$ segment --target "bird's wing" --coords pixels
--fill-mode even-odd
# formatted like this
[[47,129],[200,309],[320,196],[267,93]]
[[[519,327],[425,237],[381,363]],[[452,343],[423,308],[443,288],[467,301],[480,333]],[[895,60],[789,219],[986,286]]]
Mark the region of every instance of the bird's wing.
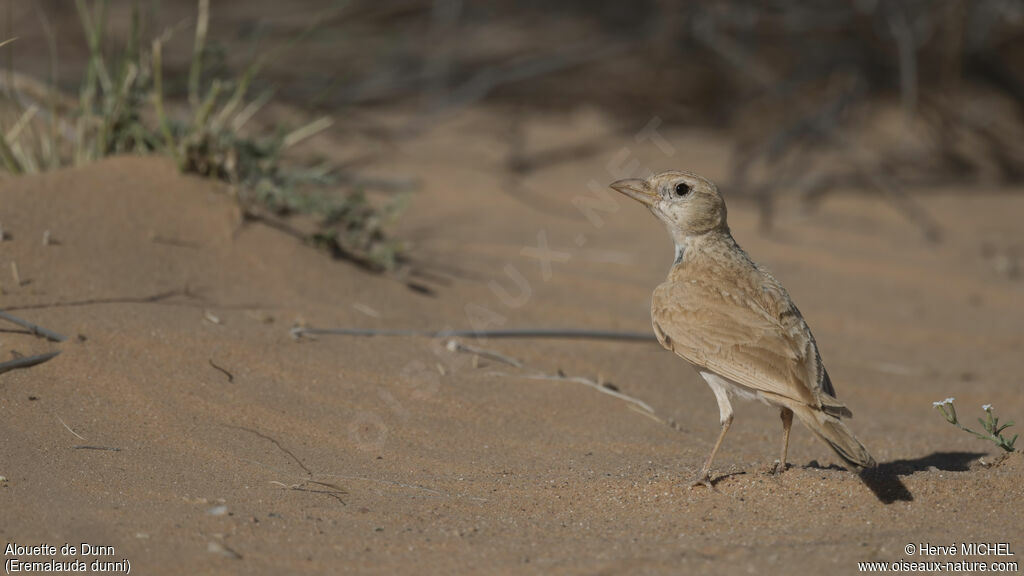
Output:
[[770,276],[756,269],[757,277],[748,283],[724,283],[713,279],[681,279],[664,283],[655,291],[652,303],[652,315],[655,331],[661,344],[699,367],[710,370],[745,387],[843,415],[850,413],[834,396],[809,328],[781,285]]

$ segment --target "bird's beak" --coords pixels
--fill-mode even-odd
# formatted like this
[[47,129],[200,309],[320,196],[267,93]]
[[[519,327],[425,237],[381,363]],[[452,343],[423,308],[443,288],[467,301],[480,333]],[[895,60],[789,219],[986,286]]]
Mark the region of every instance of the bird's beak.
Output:
[[647,181],[633,178],[635,179],[624,179],[613,182],[610,187],[615,190],[638,201],[646,206],[652,206],[659,197],[651,188]]

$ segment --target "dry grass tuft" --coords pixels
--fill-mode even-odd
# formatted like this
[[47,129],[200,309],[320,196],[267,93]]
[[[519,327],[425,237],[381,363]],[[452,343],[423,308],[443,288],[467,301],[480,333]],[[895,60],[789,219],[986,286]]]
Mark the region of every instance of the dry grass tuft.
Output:
[[[176,31],[168,28],[146,48],[140,38],[140,5],[134,2],[130,37],[113,58],[103,52],[108,0],[74,2],[88,43],[89,59],[77,100],[59,92],[51,81],[49,85],[9,72],[8,103],[0,117],[4,133],[0,140],[0,165],[12,175],[29,174],[92,162],[110,156],[124,154],[160,154],[172,157],[182,172],[227,182],[246,215],[274,214],[277,218],[299,213],[316,217],[320,227],[305,239],[335,255],[375,271],[391,270],[399,260],[401,245],[386,235],[383,227],[401,208],[401,198],[381,210],[369,203],[359,190],[340,196],[329,193],[338,180],[335,169],[327,165],[301,166],[285,157],[291,147],[333,126],[330,117],[322,117],[293,130],[249,130],[251,121],[270,100],[270,92],[250,99],[249,93],[253,80],[273,52],[262,54],[237,78],[203,80],[203,67],[209,18],[209,0],[199,0],[186,103],[172,111],[164,98],[163,47]],[[56,44],[45,17],[42,24],[52,48]]]

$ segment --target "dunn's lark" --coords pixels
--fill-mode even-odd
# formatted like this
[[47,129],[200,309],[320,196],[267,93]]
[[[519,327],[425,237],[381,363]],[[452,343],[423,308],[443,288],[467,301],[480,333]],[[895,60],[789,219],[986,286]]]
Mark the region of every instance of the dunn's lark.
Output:
[[694,365],[713,391],[720,409],[721,432],[695,483],[710,486],[710,467],[734,417],[729,395],[760,400],[781,410],[783,433],[781,457],[774,471],[784,471],[793,414],[831,447],[845,462],[866,468],[876,465],[872,457],[839,418],[853,416],[850,410],[838,400],[808,326],[780,282],[751,260],[732,238],[726,220],[726,206],[714,183],[695,174],[679,171],[668,171],[645,178],[615,181],[610,187],[646,205],[666,226],[675,244],[675,260],[666,281],[655,289],[652,300],[653,329],[661,344]]

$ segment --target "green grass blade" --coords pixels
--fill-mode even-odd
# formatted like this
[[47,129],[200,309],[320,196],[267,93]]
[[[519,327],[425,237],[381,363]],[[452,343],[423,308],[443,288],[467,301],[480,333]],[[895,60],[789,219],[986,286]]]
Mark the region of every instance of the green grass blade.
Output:
[[162,77],[162,40],[158,39],[153,42],[152,50],[153,98],[154,108],[166,148],[180,168],[182,160],[164,108]]
[[198,0],[198,13],[194,43],[188,82],[189,103],[194,107],[198,106],[200,102],[200,84],[208,25],[209,17],[209,0]]
[[23,174],[23,168],[17,160],[13,151],[4,137],[0,137],[0,159],[9,173],[16,174]]

